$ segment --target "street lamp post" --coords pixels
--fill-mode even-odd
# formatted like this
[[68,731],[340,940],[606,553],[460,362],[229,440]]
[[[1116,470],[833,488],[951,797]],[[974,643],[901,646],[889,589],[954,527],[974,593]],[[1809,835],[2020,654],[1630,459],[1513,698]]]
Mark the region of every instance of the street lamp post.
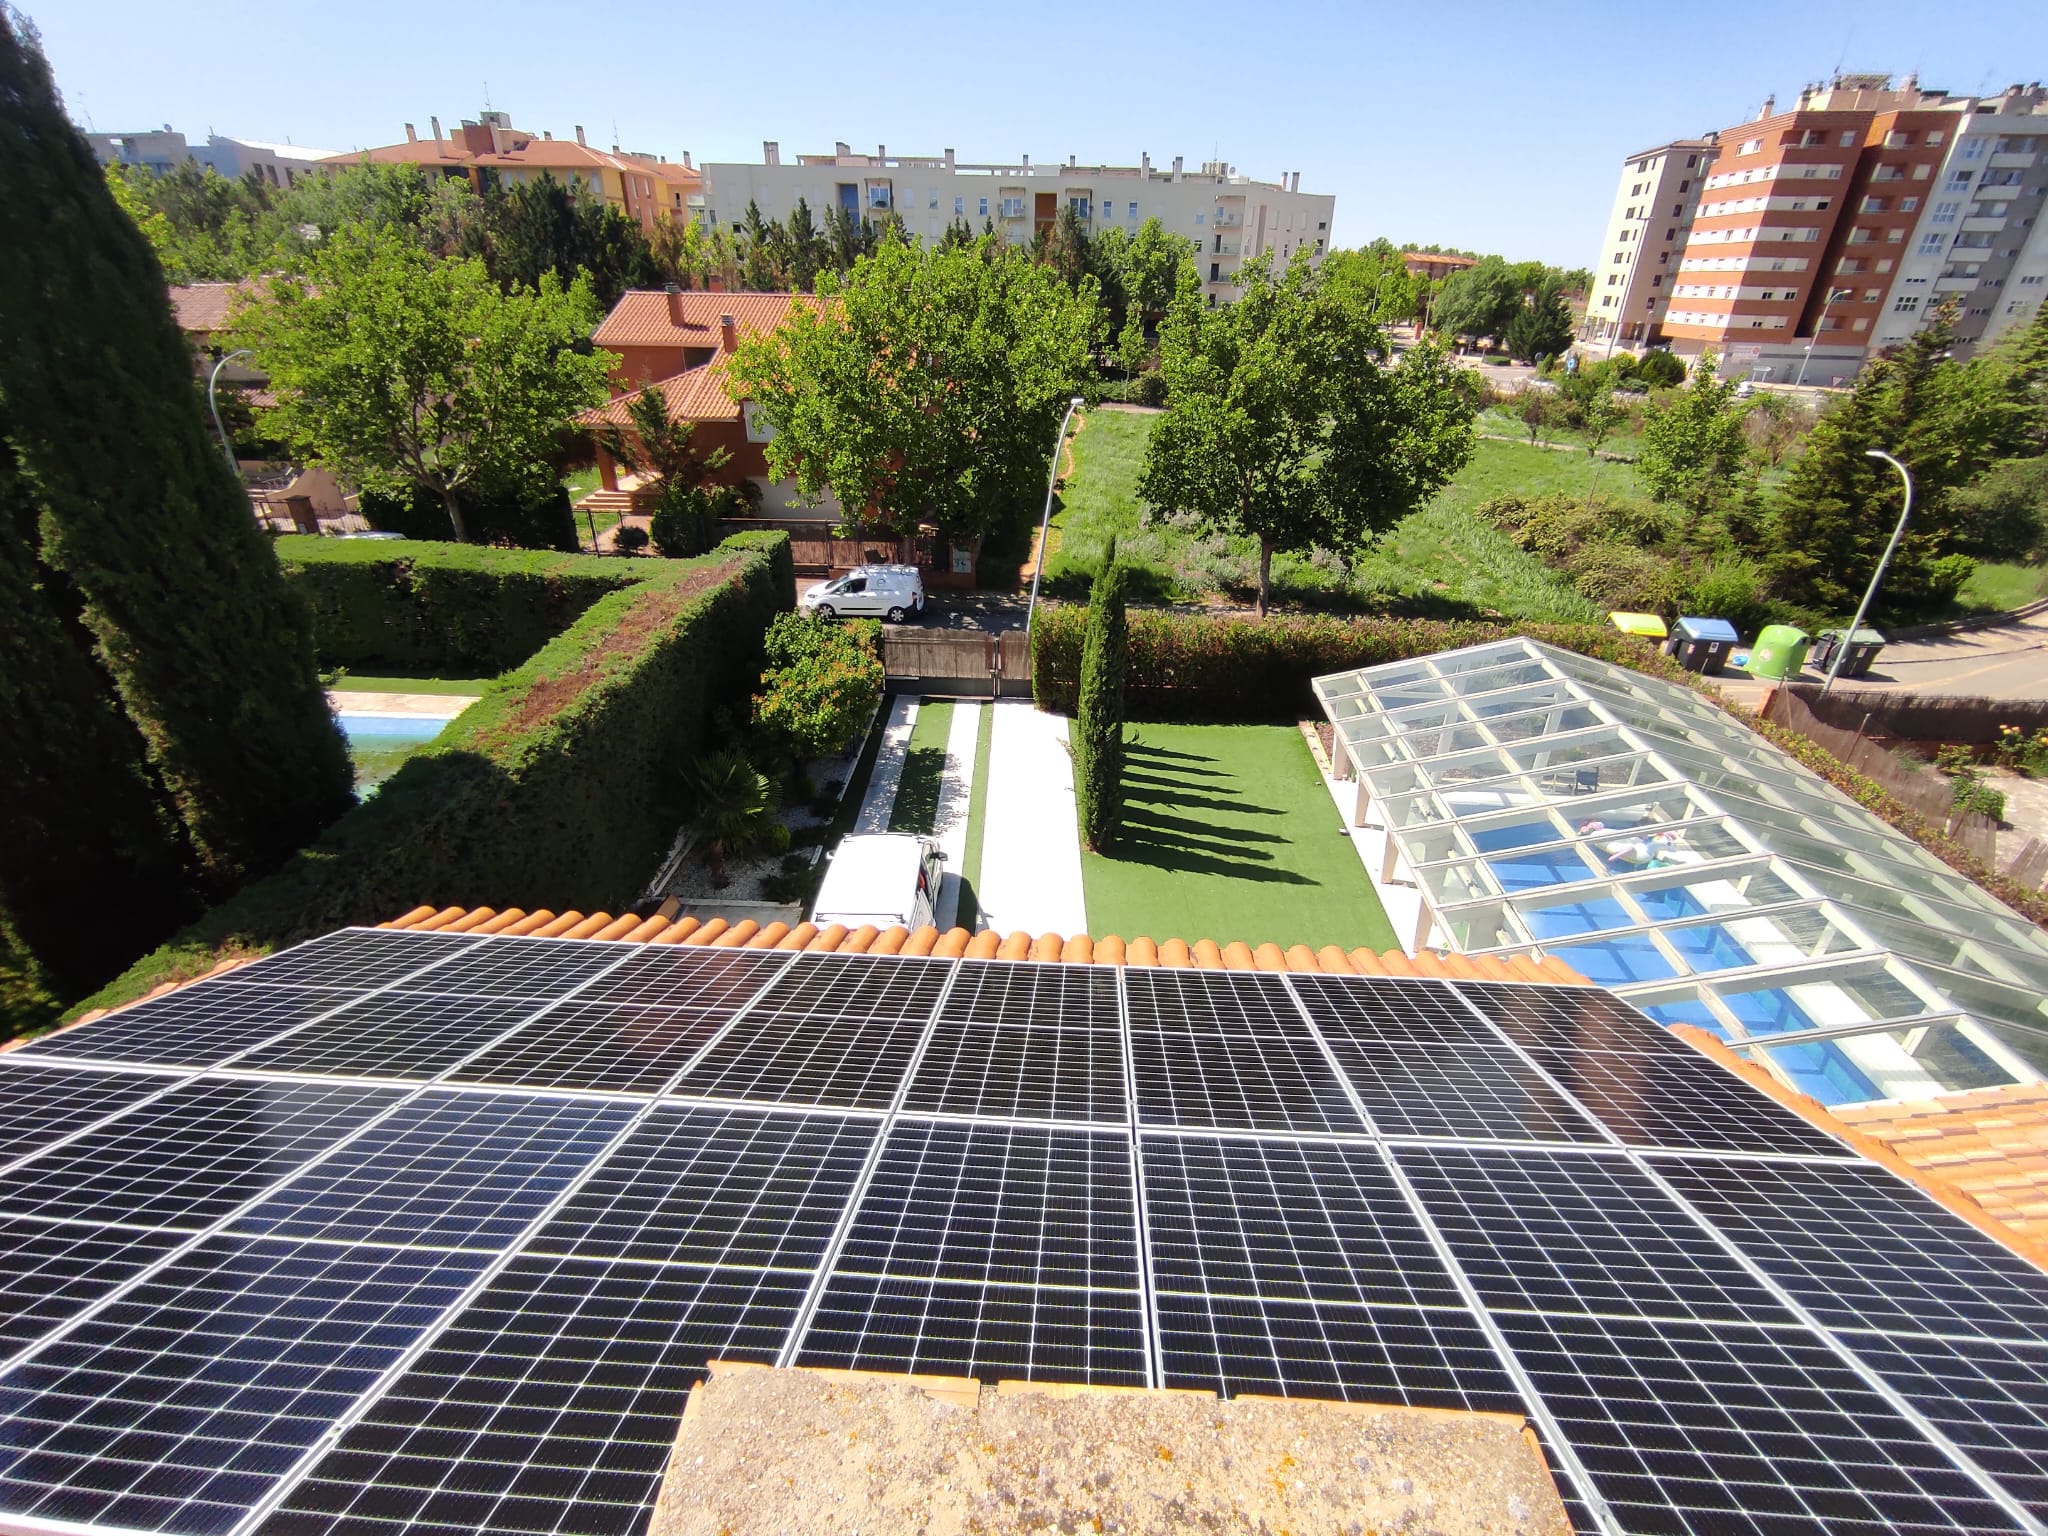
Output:
[[1844,288],[1831,290],[1816,323],[1815,332],[1808,340],[1799,372],[1795,380],[1795,388],[1801,387],[1809,364],[1814,346],[1820,332],[1824,327],[1827,314],[1833,303],[1851,296],[1851,289]]
[[1904,485],[1904,505],[1899,519],[1846,635],[1837,641],[1821,694],[1826,697],[1841,669],[1848,647],[1861,627],[1874,599],[1885,572],[1905,532],[1912,507],[1912,480],[1905,466],[1890,454],[1880,450],[1866,450],[1867,456],[1884,460],[1898,472]]
[[230,362],[237,358],[253,355],[249,349],[237,349],[226,354],[217,361],[210,373],[207,390],[207,398],[210,412],[230,470],[239,472],[232,445],[225,431],[215,398],[217,382],[221,371]]
[[1041,522],[1040,537],[1027,610],[1026,636],[1028,649],[1046,556],[1046,546],[1052,500],[1057,479],[1059,458],[1068,424],[1075,409],[1083,404],[1082,397],[1072,397],[1063,415],[1053,449],[1046,496]]

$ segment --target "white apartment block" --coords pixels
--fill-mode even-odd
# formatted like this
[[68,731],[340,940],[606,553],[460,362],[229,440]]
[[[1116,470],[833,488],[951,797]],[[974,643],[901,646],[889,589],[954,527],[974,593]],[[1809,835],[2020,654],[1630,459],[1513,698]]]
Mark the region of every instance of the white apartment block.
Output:
[[821,225],[829,208],[841,208],[870,219],[893,213],[911,235],[936,241],[955,220],[965,220],[977,234],[990,223],[1014,243],[1026,244],[1070,207],[1094,235],[1116,226],[1133,233],[1149,218],[1197,243],[1199,269],[1211,307],[1233,297],[1232,281],[1242,261],[1268,252],[1282,264],[1303,248],[1318,259],[1328,248],[1335,197],[1299,191],[1300,172],[1284,174],[1278,182],[1257,181],[1218,160],[1190,173],[1177,156],[1169,169],[1154,168],[1147,154],[1134,166],[1034,164],[1028,157],[1013,165],[959,163],[950,148],[939,157],[856,153],[840,142],[831,155],[800,155],[794,164],[783,163],[777,143],[768,142],[762,164],[707,164],[699,213],[706,225],[738,225],[752,202],[766,219],[787,218],[801,197]]
[[1579,334],[1585,340],[1640,348],[1658,339],[1658,324],[1669,303],[1717,140],[1712,136],[1675,141],[1629,156],[1624,164]]
[[2010,87],[1999,96],[1957,102],[1958,123],[1872,333],[1873,348],[1895,345],[1914,333],[1937,304],[1952,300],[1958,305],[1957,348],[1982,346],[2031,321],[2048,293],[2048,217],[2044,217],[2044,196],[2048,196],[2048,91],[2034,85]]
[[251,175],[273,187],[287,187],[311,172],[319,161],[333,157],[336,151],[210,134],[205,145],[190,144],[185,135],[166,125],[163,129],[129,133],[87,134],[88,140],[101,164],[141,165],[160,175],[172,171],[189,159],[231,180]]

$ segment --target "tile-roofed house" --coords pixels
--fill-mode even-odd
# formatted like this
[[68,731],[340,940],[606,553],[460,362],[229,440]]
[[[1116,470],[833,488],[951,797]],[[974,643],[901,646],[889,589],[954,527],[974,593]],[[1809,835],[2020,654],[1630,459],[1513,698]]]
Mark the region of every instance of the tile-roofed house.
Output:
[[794,306],[816,304],[809,295],[786,293],[723,293],[670,290],[632,290],[622,294],[592,337],[594,344],[619,358],[615,376],[620,387],[631,388],[664,379],[732,352],[739,338],[774,332]]
[[180,328],[200,346],[206,346],[213,335],[227,327],[237,297],[254,293],[256,285],[250,280],[229,282],[212,282],[173,286],[169,290],[174,315]]
[[614,398],[603,406],[583,412],[576,418],[578,425],[590,428],[606,425],[624,428],[630,425],[629,405],[644,394],[653,393],[661,396],[669,421],[716,422],[738,422],[743,415],[739,403],[733,400],[727,388],[725,363],[722,358],[717,362],[699,365]]
[[406,141],[331,157],[320,164],[335,171],[365,161],[378,164],[416,164],[429,171],[465,177],[481,191],[485,172],[494,175],[502,185],[548,176],[573,189],[583,189],[615,205],[650,230],[662,215],[681,220],[692,216],[693,199],[700,197],[704,179],[686,154],[680,166],[653,155],[600,150],[585,143],[580,126],[573,141],[516,129],[503,112],[484,112],[481,121],[465,121],[445,138],[434,118],[431,137],[421,139],[408,123]]

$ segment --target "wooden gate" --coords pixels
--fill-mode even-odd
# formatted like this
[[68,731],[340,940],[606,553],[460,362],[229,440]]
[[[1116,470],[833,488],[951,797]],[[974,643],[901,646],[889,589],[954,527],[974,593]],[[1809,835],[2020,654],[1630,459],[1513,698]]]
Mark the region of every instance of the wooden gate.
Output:
[[886,627],[882,631],[881,651],[887,684],[892,691],[949,694],[972,697],[1027,696],[1031,695],[1029,645],[1022,630],[992,634],[976,631],[941,631]]

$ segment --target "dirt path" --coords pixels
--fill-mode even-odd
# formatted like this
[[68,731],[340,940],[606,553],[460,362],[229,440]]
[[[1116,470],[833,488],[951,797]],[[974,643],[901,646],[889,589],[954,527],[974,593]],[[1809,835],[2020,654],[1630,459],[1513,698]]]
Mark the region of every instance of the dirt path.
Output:
[[[1062,439],[1059,480],[1063,485],[1074,474],[1073,443],[1086,427],[1088,418],[1085,413],[1076,414],[1073,434]],[[1019,572],[1020,581],[1028,581],[1037,575],[1041,556],[1041,530],[1034,529],[1029,554]],[[1042,530],[1050,541],[1050,547],[1042,551],[1047,556],[1057,551],[1059,543],[1057,528]]]

